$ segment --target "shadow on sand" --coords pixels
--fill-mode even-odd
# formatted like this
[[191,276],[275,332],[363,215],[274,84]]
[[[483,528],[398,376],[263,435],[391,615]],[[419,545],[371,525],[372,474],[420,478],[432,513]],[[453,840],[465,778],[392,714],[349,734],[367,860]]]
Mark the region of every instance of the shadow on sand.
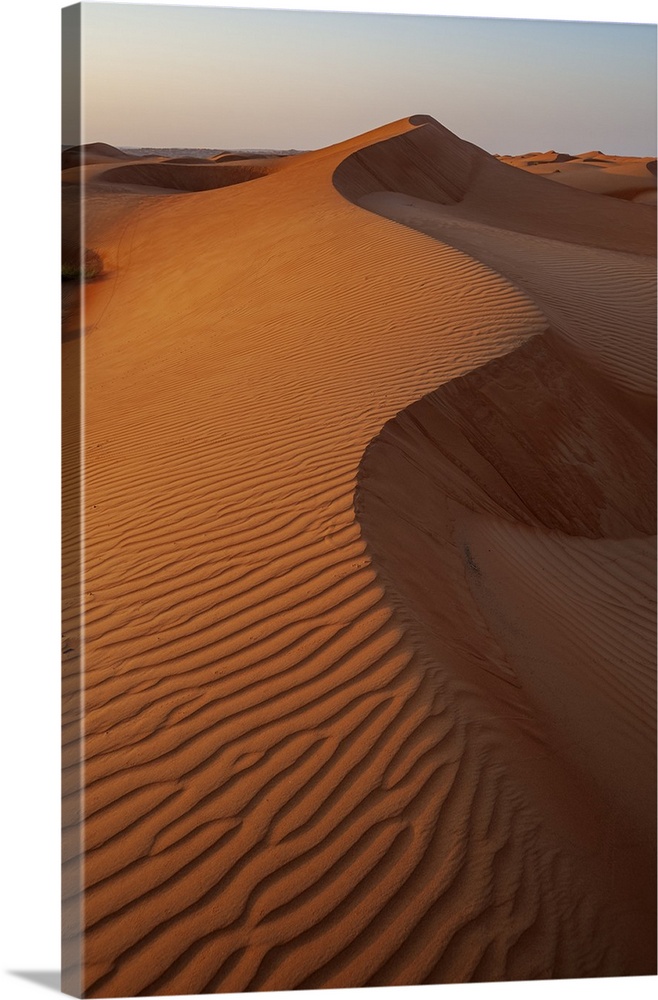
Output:
[[60,970],[8,970],[10,974],[35,983],[47,989],[60,992]]

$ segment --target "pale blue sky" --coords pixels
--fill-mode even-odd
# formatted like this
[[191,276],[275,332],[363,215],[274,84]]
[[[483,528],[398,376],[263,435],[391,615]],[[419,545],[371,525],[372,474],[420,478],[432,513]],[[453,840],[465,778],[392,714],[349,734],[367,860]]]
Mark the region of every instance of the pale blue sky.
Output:
[[492,152],[509,153],[551,148],[575,152],[595,148],[614,153],[649,155],[656,151],[656,26],[381,14],[83,3],[83,77],[85,88],[85,141],[104,141],[123,146],[318,148],[416,112],[430,114],[456,133]]

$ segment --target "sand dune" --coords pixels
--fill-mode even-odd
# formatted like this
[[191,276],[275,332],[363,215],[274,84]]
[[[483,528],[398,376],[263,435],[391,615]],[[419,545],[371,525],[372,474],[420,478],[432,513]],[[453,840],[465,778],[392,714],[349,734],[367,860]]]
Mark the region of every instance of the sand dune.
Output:
[[225,152],[219,153],[211,157],[212,160],[218,162],[227,162],[239,160],[261,159],[265,159],[269,158],[268,154],[254,151],[244,151],[230,152]]
[[[369,448],[362,467],[357,494],[365,533],[382,565],[392,561],[387,542],[393,532],[391,516],[414,518],[414,528],[446,547],[461,546],[455,557],[484,616],[483,645],[495,636],[514,674],[560,731],[573,761],[587,756],[587,766],[623,813],[638,806],[644,825],[653,821],[652,770],[655,721],[651,706],[652,667],[651,570],[654,549],[655,467],[653,447],[591,383],[561,350],[557,336],[539,337],[511,354],[441,388],[399,415]],[[435,638],[454,632],[457,618],[429,605]],[[417,516],[415,498],[422,489],[434,513],[432,519]],[[441,582],[442,567],[437,563],[435,592],[456,589]],[[601,738],[603,733],[616,732],[614,745]],[[388,510],[377,517],[377,506],[388,500]],[[412,580],[414,566],[407,566],[405,579]],[[480,616],[470,608],[469,620],[476,623]],[[627,781],[631,768],[639,780]],[[404,552],[409,562],[413,547]]]
[[234,185],[265,176],[276,168],[276,161],[263,159],[254,164],[250,161],[237,161],[227,164],[204,161],[189,162],[191,158],[176,159],[158,158],[146,158],[119,165],[98,162],[77,167],[71,167],[63,171],[62,178],[64,184],[93,186],[111,184],[125,190],[149,189],[160,191],[201,191]]
[[181,156],[182,157],[168,157],[163,160],[163,162],[174,164],[201,164],[214,162],[214,157]]
[[[435,203],[391,193],[364,196],[360,204],[415,229],[443,239],[506,275],[532,297],[560,338],[563,350],[569,350],[587,377],[605,383],[605,393],[620,396],[642,422],[647,434],[655,430],[656,362],[656,260],[636,253],[623,253],[504,230],[458,217]],[[651,232],[650,210],[630,210],[638,215],[635,246],[629,233],[625,244],[634,251],[644,251]],[[633,315],[632,337],[628,337],[629,315]],[[583,240],[589,235],[583,228]],[[593,244],[598,234],[591,235]]]
[[228,186],[252,180],[267,175],[268,168],[264,161],[259,161],[258,165],[253,165],[249,160],[243,163],[236,161],[227,166],[222,163],[202,164],[182,164],[172,160],[164,160],[156,163],[135,163],[105,171],[102,176],[103,180],[112,183],[139,185],[188,191],[201,191]]
[[[206,172],[206,165],[154,163],[114,167],[122,182],[91,186],[85,244],[103,248],[107,277],[85,290],[84,646],[77,614],[73,569],[65,601],[65,983],[92,996],[212,992],[636,974],[655,972],[655,810],[651,655],[655,460],[652,430],[655,212],[650,207],[572,190],[500,162],[422,115],[315,152],[282,159],[249,183],[141,197],[121,184],[172,191],[183,172]],[[73,932],[80,914],[76,672],[84,655],[84,955],[77,956]],[[75,562],[77,523],[65,528],[65,558]],[[65,471],[75,477],[77,441],[65,443]],[[76,366],[76,341],[64,344],[65,364]]]
[[543,154],[533,153],[522,156],[503,156],[499,158],[502,162],[545,177],[558,183],[581,190],[648,204],[656,204],[656,158],[612,156],[595,151],[572,155],[550,151]]
[[107,143],[98,142],[77,146],[68,147],[62,151],[62,170],[86,164],[103,163],[115,163],[122,160],[131,159],[131,155]]

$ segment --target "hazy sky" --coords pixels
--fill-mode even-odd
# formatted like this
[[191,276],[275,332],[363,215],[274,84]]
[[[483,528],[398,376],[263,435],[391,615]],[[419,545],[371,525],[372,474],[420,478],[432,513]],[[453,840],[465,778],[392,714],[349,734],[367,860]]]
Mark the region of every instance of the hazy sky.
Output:
[[83,3],[84,142],[105,141],[120,146],[315,149],[415,113],[428,113],[461,136],[497,154],[554,148],[574,152],[595,148],[612,153],[647,155],[656,153],[656,27],[648,25],[468,18],[104,3]]

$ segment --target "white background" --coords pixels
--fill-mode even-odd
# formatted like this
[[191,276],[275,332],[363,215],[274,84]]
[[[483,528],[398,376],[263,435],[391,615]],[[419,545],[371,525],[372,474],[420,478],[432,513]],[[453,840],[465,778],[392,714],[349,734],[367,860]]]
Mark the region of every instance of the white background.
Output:
[[[17,0],[2,12],[2,78],[1,212],[0,245],[3,249],[1,344],[3,453],[1,483],[2,628],[0,642],[3,765],[1,843],[2,850],[0,995],[9,1000],[54,995],[38,981],[38,973],[59,969],[59,276],[58,234],[60,141],[59,120],[60,0]],[[294,7],[304,9],[384,11],[564,19],[655,22],[654,5],[647,0],[607,3],[600,0],[534,0],[533,4],[498,0],[487,2],[341,2],[253,3],[217,4],[213,6]],[[445,1000],[579,998],[649,997],[657,981],[643,978],[420,988],[362,993],[377,1000],[408,994],[408,1000],[431,994]],[[37,980],[15,976],[20,971],[35,973]],[[331,991],[351,1000],[354,991]],[[311,992],[300,1000],[314,1000]]]

